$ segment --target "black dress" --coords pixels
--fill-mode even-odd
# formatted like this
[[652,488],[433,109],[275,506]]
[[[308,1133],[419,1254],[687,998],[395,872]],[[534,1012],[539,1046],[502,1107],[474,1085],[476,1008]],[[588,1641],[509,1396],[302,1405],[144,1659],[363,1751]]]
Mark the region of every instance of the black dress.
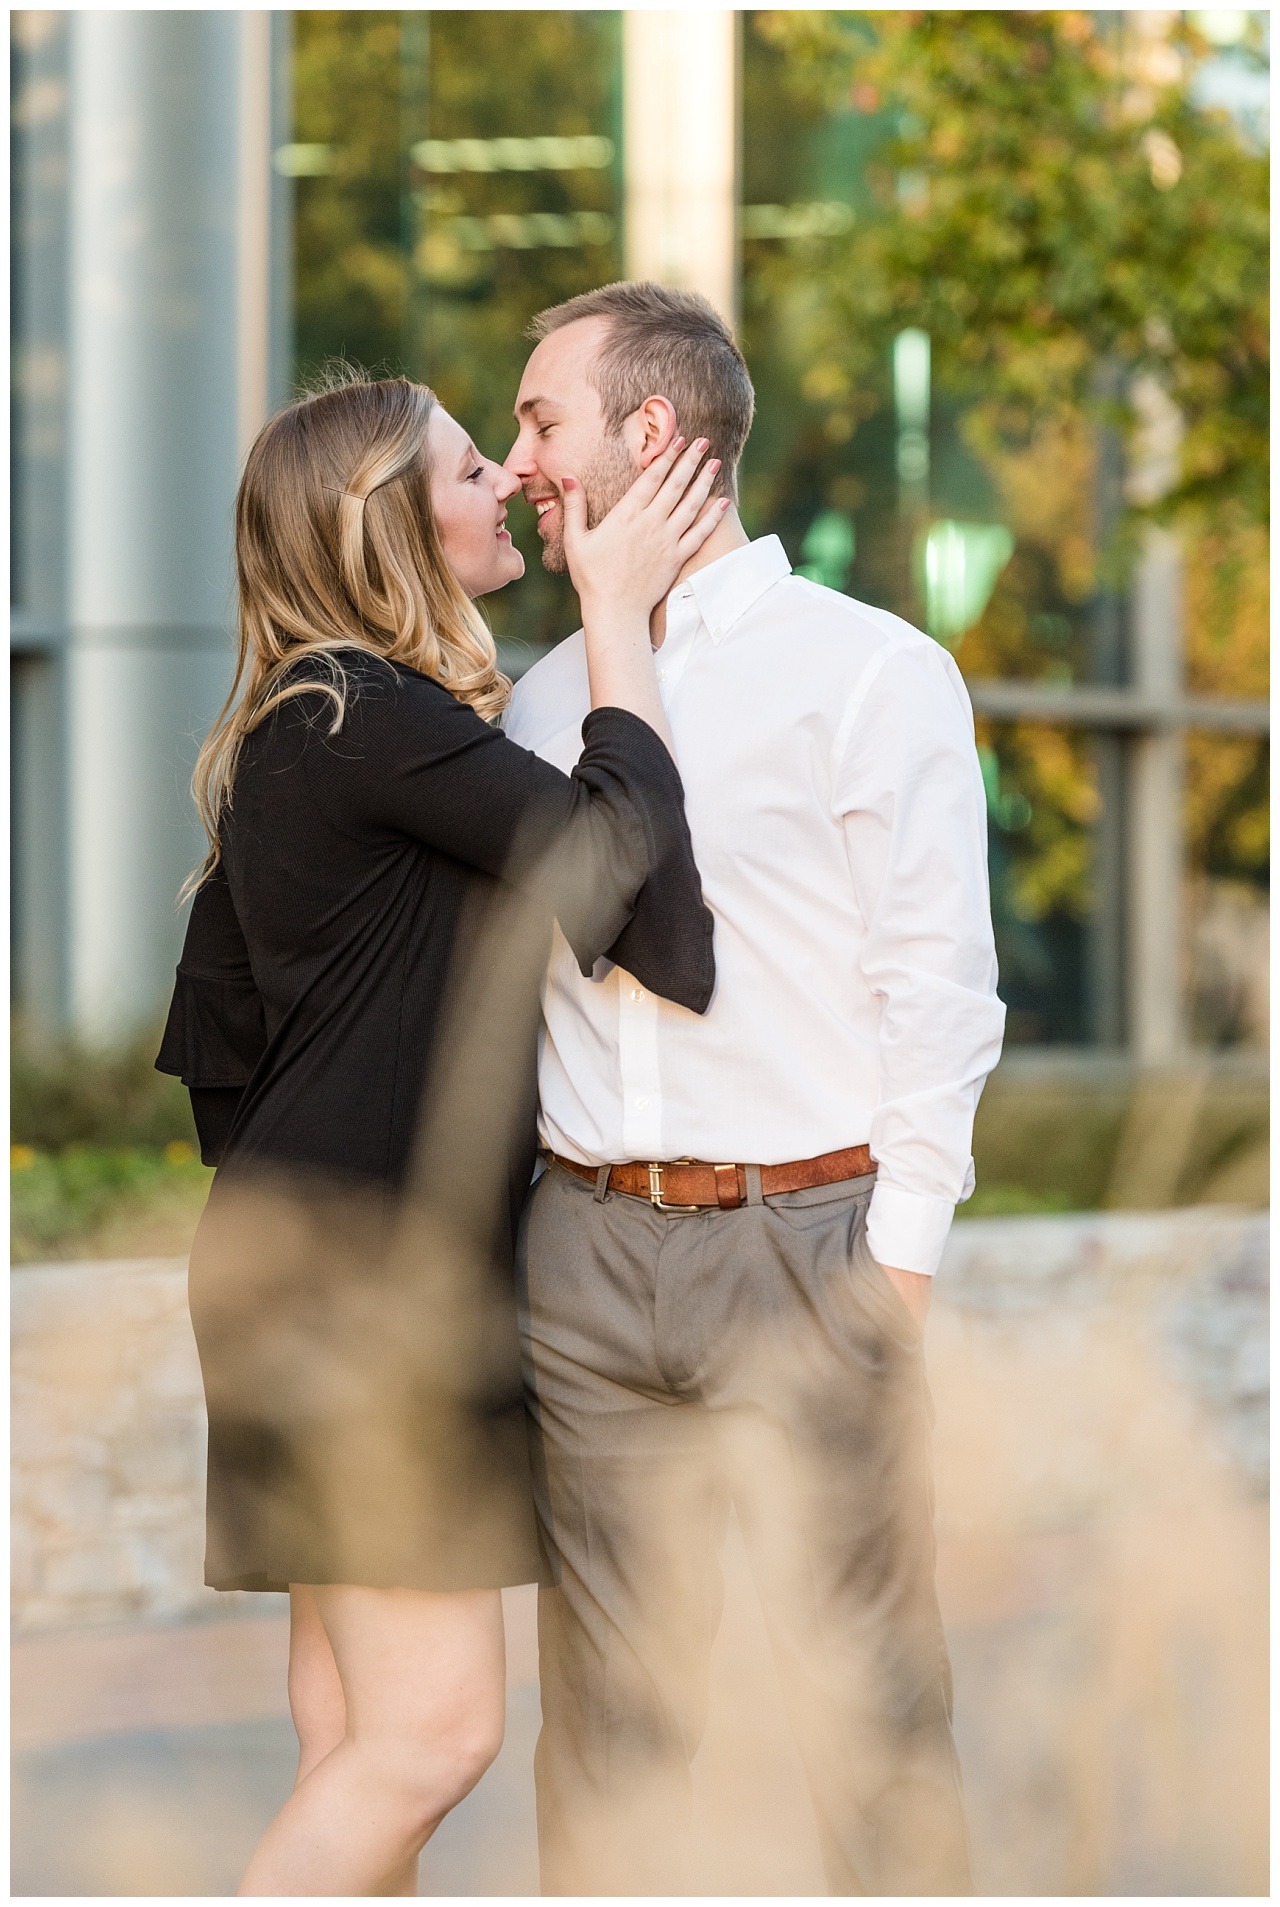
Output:
[[515,1229],[534,1164],[539,991],[555,917],[586,975],[605,956],[686,1010],[705,1012],[714,984],[711,916],[702,900],[674,763],[652,729],[624,710],[599,709],[585,719],[580,763],[568,777],[517,746],[428,677],[355,650],[342,653],[348,706],[336,735],[323,662],[301,662],[289,680],[303,688],[246,738],[220,834],[221,863],[195,897],[158,1064],[189,1086],[204,1159],[220,1166],[191,1253],[190,1298],[209,1411],[207,1582],[216,1588],[281,1589],[293,1580],[452,1590],[533,1580],[544,1574],[532,1517],[512,1277]]

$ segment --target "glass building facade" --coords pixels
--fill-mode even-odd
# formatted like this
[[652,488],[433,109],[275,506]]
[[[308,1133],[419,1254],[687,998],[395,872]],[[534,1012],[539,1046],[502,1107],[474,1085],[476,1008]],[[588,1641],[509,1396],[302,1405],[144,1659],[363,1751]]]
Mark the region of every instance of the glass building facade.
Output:
[[[1121,576],[1101,561],[1124,502],[1121,451],[1105,430],[1029,439],[1022,450],[982,442],[971,411],[935,377],[929,334],[908,324],[870,356],[832,347],[850,238],[886,191],[886,153],[900,122],[872,87],[819,78],[783,14],[333,10],[271,15],[265,275],[270,288],[268,399],[278,401],[337,357],[427,380],[491,456],[506,453],[528,319],[540,308],[625,273],[708,285],[737,320],[759,399],[742,475],[742,512],[749,534],[778,533],[793,563],[820,582],[902,615],[953,651],[973,694],[989,813],[992,893],[1010,1044],[1125,1048],[1154,1061],[1191,1042],[1223,1046],[1258,1038],[1247,978],[1219,920],[1223,894],[1255,940],[1265,896],[1266,836],[1257,834],[1266,758],[1259,667],[1238,662],[1257,634],[1214,634],[1214,566],[1187,569],[1166,542]],[[16,498],[29,517],[56,488],[56,475],[21,450],[40,426],[41,312],[22,262],[50,241],[32,170],[59,132],[30,107],[56,72],[56,33],[20,28],[17,70],[19,358]],[[576,624],[573,591],[541,569],[531,514],[516,508],[512,522],[527,558],[526,581],[488,604],[506,667],[516,674]],[[53,650],[24,599],[40,592],[18,561],[19,736],[29,755],[39,711],[31,673]],[[656,147],[694,138],[728,99],[724,159],[686,143],[656,185],[641,176]],[[644,241],[645,192],[667,194],[667,237]],[[887,180],[905,219],[923,185],[905,170]],[[875,14],[839,15],[849,36],[875,39]],[[708,181],[700,228],[686,205]],[[42,905],[20,881],[19,915]],[[723,238],[728,269],[707,260]]]
[[[932,388],[929,336],[908,327],[855,387],[823,358],[830,276],[848,232],[869,208],[869,179],[894,128],[892,115],[858,88],[836,100],[816,89],[767,12],[738,16],[737,316],[759,404],[743,470],[743,515],[750,533],[779,533],[794,564],[825,584],[899,613],[952,648],[967,675],[1046,688],[1124,689],[1131,679],[1132,600],[1096,577],[1095,553],[1121,504],[1118,447],[1058,446],[1058,461],[1040,473],[995,468],[974,451],[962,408]],[[628,269],[624,237],[622,14],[544,13],[295,14],[293,63],[296,199],[296,367],[304,380],[330,354],[397,366],[428,380],[492,455],[503,451],[531,313]],[[1011,1043],[1122,1046],[1133,1033],[1127,972],[1125,727],[1003,719],[976,700],[989,809],[992,892]],[[565,582],[544,575],[526,523],[527,583],[490,605],[508,665],[518,670],[572,624],[575,604]],[[849,16],[855,32],[874,33],[872,16]],[[1010,489],[1023,491],[1021,512],[1008,510]],[[908,209],[913,181],[896,185]],[[1026,494],[1035,473],[1046,496]]]

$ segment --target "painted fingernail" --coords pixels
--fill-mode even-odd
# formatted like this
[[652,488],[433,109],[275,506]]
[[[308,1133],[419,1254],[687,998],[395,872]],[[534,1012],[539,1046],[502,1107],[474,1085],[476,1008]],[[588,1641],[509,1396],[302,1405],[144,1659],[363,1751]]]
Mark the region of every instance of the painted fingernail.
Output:
[[730,506],[731,499],[725,498],[719,501],[718,507],[722,512]]
[[709,440],[705,438],[699,438],[695,444],[695,448],[700,451],[705,451],[709,446]]
[[678,449],[684,445],[687,440],[682,436],[677,436],[674,443],[673,448]]
[[717,471],[721,468],[721,460],[717,459],[709,460],[707,467],[708,471],[713,473]]

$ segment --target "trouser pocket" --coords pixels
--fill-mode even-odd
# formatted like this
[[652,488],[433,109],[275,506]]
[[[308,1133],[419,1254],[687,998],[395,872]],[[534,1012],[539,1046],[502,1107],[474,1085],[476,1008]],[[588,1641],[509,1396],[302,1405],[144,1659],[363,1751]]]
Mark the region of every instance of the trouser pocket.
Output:
[[867,1239],[867,1223],[868,1199],[854,1215],[850,1248],[851,1273],[857,1290],[867,1307],[895,1342],[908,1349],[919,1350],[923,1332],[890,1277],[871,1251]]

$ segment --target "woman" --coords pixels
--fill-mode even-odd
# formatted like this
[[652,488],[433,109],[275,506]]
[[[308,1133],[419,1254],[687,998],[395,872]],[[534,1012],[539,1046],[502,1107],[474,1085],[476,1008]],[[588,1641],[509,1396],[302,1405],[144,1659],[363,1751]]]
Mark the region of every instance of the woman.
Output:
[[714,979],[710,917],[701,900],[648,642],[649,612],[720,518],[702,442],[660,458],[597,529],[588,532],[581,486],[565,482],[566,548],[583,609],[593,691],[580,765],[567,777],[509,742],[492,723],[510,691],[473,600],[523,573],[504,520],[518,480],[480,455],[428,391],[404,380],[354,381],[294,403],[264,428],[248,458],[235,512],[241,648],[234,691],[201,754],[194,783],[212,846],[199,880],[159,1064],[190,1086],[205,1161],[221,1165],[192,1250],[190,1293],[210,1415],[207,1579],[216,1589],[288,1589],[291,1609],[290,1700],[301,1746],[296,1787],[250,1861],[240,1892],[251,1895],[413,1894],[422,1845],[498,1752],[503,1728],[504,1650],[499,1587],[541,1577],[530,1499],[510,1272],[515,1218],[532,1173],[536,1007],[553,914],[587,974],[605,954],[689,1010],[705,1011]]

